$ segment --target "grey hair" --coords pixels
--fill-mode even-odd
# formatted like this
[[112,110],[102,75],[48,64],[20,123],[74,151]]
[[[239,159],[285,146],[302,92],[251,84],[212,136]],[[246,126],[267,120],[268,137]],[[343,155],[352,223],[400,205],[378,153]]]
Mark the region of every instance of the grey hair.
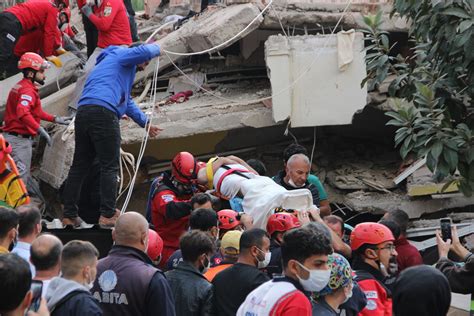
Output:
[[287,162],[287,165],[290,165],[295,161],[299,159],[301,159],[308,165],[310,165],[311,164],[309,159],[308,156],[304,155],[305,154],[297,153],[299,154],[295,154],[290,157]]

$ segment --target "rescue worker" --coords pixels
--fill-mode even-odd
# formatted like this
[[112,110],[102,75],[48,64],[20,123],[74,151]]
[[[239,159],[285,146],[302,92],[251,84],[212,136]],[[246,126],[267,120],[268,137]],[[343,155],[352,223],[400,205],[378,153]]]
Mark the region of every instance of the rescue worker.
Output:
[[355,280],[366,295],[367,299],[367,306],[360,312],[360,316],[392,316],[392,296],[391,291],[384,282],[387,278],[388,274],[386,270],[390,263],[397,254],[394,243],[395,239],[389,228],[379,223],[368,222],[359,224],[355,227],[351,234],[351,246],[354,258],[352,266],[355,271]]
[[29,52],[22,55],[18,63],[18,67],[23,73],[23,79],[18,82],[12,89],[9,94],[7,101],[4,120],[3,130],[5,138],[10,144],[12,148],[12,157],[16,164],[21,177],[26,184],[29,180],[31,163],[33,138],[39,134],[44,137],[49,145],[51,145],[51,138],[46,131],[40,124],[41,120],[52,122],[65,125],[69,124],[70,118],[64,117],[54,116],[43,111],[38,91],[37,84],[42,85],[45,79],[45,69],[49,68],[49,63],[36,53]]
[[280,213],[272,214],[268,219],[266,229],[270,237],[270,245],[271,259],[269,264],[267,268],[267,272],[271,278],[275,275],[280,275],[282,272],[281,249],[281,244],[283,240],[283,234],[287,231],[301,226],[299,221],[297,217],[288,213],[282,212]]
[[97,46],[89,57],[83,70],[83,74],[78,78],[70,107],[76,108],[85,85],[87,78],[96,65],[96,61],[102,50],[112,45],[130,45],[132,41],[129,22],[126,9],[122,0],[86,0],[86,3],[81,7],[81,11],[86,18],[98,29],[98,35]]
[[150,197],[151,201],[151,220],[156,230],[163,240],[164,246],[162,253],[162,258],[160,266],[164,267],[170,257],[175,251],[179,249],[179,238],[189,228],[189,217],[192,211],[192,206],[190,202],[193,192],[192,185],[192,181],[196,176],[197,171],[199,167],[197,161],[191,153],[187,152],[180,152],[173,158],[171,166],[171,173],[167,172],[163,173],[152,188],[153,192]]
[[53,3],[46,0],[40,0],[38,1],[28,1],[18,4],[7,9],[0,13],[0,79],[4,79],[17,73],[18,72],[16,60],[14,54],[14,48],[20,37],[36,30],[40,29],[43,34],[43,53],[47,60],[53,63],[58,67],[62,66],[60,59],[55,56],[54,44],[60,41],[61,34],[58,25],[57,17],[59,11],[58,6],[64,7],[63,0],[57,0]]
[[77,2],[78,8],[81,13],[82,20],[83,24],[83,28],[86,36],[87,56],[88,57],[90,57],[94,51],[97,46],[98,38],[98,31],[96,27],[88,18],[85,14],[81,12],[82,7],[86,4],[86,0],[77,0]]
[[66,183],[63,196],[64,208],[63,224],[78,227],[85,227],[84,222],[78,215],[78,200],[83,182],[95,158],[98,158],[100,166],[100,213],[99,224],[104,227],[113,227],[120,213],[116,208],[117,188],[117,179],[119,167],[121,138],[119,121],[125,113],[142,127],[146,128],[151,137],[157,136],[161,129],[157,126],[152,125],[150,121],[134,102],[130,95],[136,71],[144,69],[150,60],[160,54],[160,48],[154,44],[136,45],[129,48],[114,46],[106,48],[99,57],[96,66],[87,80],[78,108],[75,120],[75,149],[73,161]]

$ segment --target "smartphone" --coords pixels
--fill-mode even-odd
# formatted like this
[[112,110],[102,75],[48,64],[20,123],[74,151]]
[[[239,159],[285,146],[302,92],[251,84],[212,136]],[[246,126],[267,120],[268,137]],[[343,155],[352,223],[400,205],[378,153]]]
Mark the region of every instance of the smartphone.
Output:
[[30,306],[28,310],[31,311],[37,312],[40,306],[41,302],[42,294],[43,282],[41,281],[33,280],[31,284],[31,288],[30,289],[32,293],[32,300]]
[[445,242],[448,239],[452,240],[451,230],[452,220],[449,218],[442,218],[441,220],[440,218],[440,223],[442,238]]

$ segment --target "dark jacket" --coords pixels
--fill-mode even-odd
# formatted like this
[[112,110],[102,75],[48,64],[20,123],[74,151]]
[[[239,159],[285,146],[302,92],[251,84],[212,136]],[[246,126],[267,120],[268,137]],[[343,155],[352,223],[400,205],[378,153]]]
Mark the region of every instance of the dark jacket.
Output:
[[212,308],[212,285],[205,278],[201,272],[196,269],[193,265],[186,261],[181,261],[174,270],[166,272],[166,277],[168,278],[175,300],[177,316],[184,316],[213,315]]
[[175,316],[174,301],[168,282],[162,272],[154,267],[151,260],[145,253],[138,249],[125,246],[120,246],[114,245],[110,251],[107,257],[100,260],[97,267],[97,278],[91,291],[96,299],[100,302],[105,315],[160,315]]
[[299,188],[296,188],[289,185],[285,183],[284,178],[286,174],[285,171],[280,171],[277,175],[272,178],[274,181],[286,189],[289,190],[304,189],[304,188],[308,189],[311,193],[313,198],[313,204],[319,207],[320,205],[319,192],[316,186],[310,183],[306,180],[306,182],[304,186]]
[[58,316],[80,316],[84,315],[93,316],[99,316],[103,314],[98,302],[90,293],[86,287],[74,281],[58,277],[51,280],[45,297],[47,301],[47,305],[51,315]]
[[464,263],[466,264],[462,267],[458,266],[453,262],[449,259],[445,258],[440,259],[436,265],[436,268],[442,272],[445,275],[449,282],[452,292],[456,293],[467,294],[474,294],[474,254]]

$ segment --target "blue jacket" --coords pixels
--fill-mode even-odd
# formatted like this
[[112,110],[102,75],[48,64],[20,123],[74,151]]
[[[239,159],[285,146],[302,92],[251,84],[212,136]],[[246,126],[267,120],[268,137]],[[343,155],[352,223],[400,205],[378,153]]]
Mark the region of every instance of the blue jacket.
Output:
[[77,107],[88,105],[97,105],[102,106],[116,113],[119,119],[125,114],[130,117],[143,128],[147,122],[147,118],[134,102],[130,95],[136,72],[136,65],[143,63],[150,60],[155,57],[160,55],[160,50],[158,46],[154,44],[146,44],[132,48],[128,48],[117,46],[110,46],[103,50],[97,59],[96,65],[88,77]]

